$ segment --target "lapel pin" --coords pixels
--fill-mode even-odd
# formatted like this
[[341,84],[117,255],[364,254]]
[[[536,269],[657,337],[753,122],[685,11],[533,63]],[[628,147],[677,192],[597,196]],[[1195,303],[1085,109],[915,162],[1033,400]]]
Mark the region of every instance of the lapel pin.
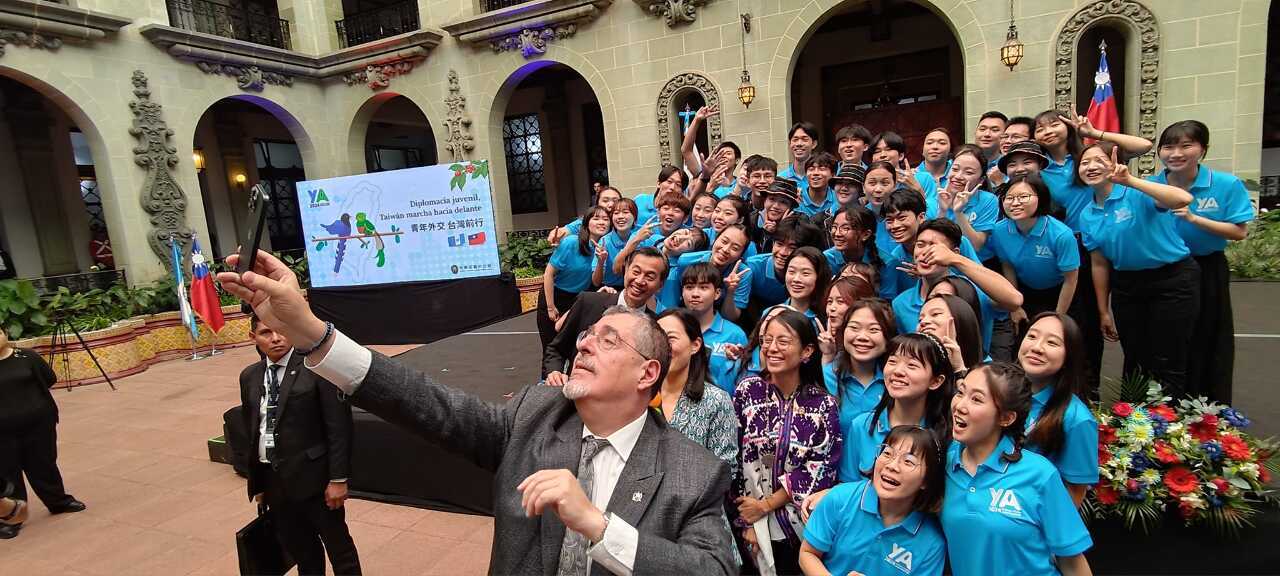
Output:
[[640,492],[634,492],[631,498],[633,502],[641,502],[643,498],[643,494]]

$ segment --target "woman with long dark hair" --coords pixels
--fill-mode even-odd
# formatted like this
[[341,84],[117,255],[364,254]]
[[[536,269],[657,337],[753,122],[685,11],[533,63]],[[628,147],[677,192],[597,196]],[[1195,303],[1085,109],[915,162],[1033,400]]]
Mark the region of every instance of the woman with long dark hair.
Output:
[[836,400],[824,390],[816,332],[808,317],[787,309],[765,323],[762,340],[762,370],[759,376],[744,378],[738,385],[733,397],[742,436],[740,455],[741,473],[735,483],[734,495],[738,510],[737,524],[748,549],[748,556],[760,563],[763,558],[762,546],[770,546],[777,574],[799,574],[797,561],[803,527],[799,504],[813,492],[829,488],[835,483],[841,440]]
[[1089,487],[1099,482],[1098,443],[1098,425],[1086,402],[1086,388],[1083,377],[1085,359],[1080,329],[1069,316],[1054,312],[1046,312],[1037,316],[1029,327],[1018,352],[1018,359],[1032,386],[1032,402],[1027,419],[1027,449],[1042,455],[1053,463],[1062,477],[1075,504],[1079,507]]
[[[824,356],[823,372],[826,388],[839,403],[841,432],[847,442],[856,432],[853,423],[861,416],[875,410],[885,392],[885,375],[883,369],[890,343],[897,335],[891,308],[887,302],[878,298],[867,298],[855,301],[845,314],[841,329],[833,332],[839,335],[839,350],[829,362]],[[855,471],[851,465],[846,469],[847,461],[842,457],[840,478],[850,478]]]
[[1124,373],[1128,376],[1147,375],[1159,380],[1171,396],[1180,397],[1189,390],[1186,370],[1192,335],[1199,312],[1199,266],[1176,229],[1174,211],[1191,204],[1192,195],[1181,188],[1135,178],[1118,158],[1118,150],[1108,143],[1088,145],[1082,152],[1076,180],[1092,188],[1092,201],[1078,216],[1085,247],[1090,251],[1092,276],[1103,332],[1111,339],[1119,339],[1124,350]]
[[666,334],[671,348],[671,362],[660,390],[651,403],[652,407],[662,412],[670,425],[695,442],[705,447],[733,469],[737,468],[738,437],[737,418],[729,394],[714,385],[711,379],[709,352],[705,344],[699,322],[693,312],[680,308],[671,308],[659,315],[658,322]]
[[823,252],[828,261],[829,270],[833,272],[838,271],[848,262],[866,262],[878,269],[884,266],[877,244],[876,218],[866,207],[851,203],[840,208],[830,220],[829,234],[833,245]]
[[581,217],[582,224],[575,241],[568,237],[557,246],[546,266],[543,278],[543,289],[539,296],[537,321],[540,338],[544,346],[554,338],[556,333],[555,324],[561,313],[568,311],[578,294],[592,287],[592,279],[598,243],[609,232],[611,225],[609,211],[597,205]]
[[1009,363],[997,362],[981,365],[958,382],[951,403],[952,441],[946,459],[947,482],[940,518],[947,541],[951,571],[957,576],[1001,574],[1062,574],[1068,576],[1091,574],[1084,552],[1092,546],[1092,540],[1055,467],[1041,455],[1022,449],[1027,414],[1031,407],[1032,386],[1021,368]]
[[928,334],[937,337],[949,353],[948,357],[954,372],[962,372],[983,363],[985,356],[982,347],[982,339],[978,322],[971,305],[956,295],[941,294],[931,297],[922,307],[917,331],[922,334]]
[[614,271],[614,261],[625,246],[635,228],[637,207],[635,201],[629,198],[621,198],[614,203],[610,213],[612,230],[597,243],[593,262],[592,283],[597,286],[607,286],[620,291],[623,287],[624,277]]
[[1230,273],[1224,250],[1229,240],[1243,240],[1247,234],[1247,223],[1255,216],[1248,192],[1240,179],[1230,173],[1213,170],[1201,163],[1209,148],[1209,129],[1202,123],[1193,119],[1172,123],[1161,133],[1157,152],[1166,169],[1149,178],[1154,182],[1173,185],[1190,193],[1195,201],[1185,208],[1174,210],[1176,229],[1200,267],[1200,314],[1194,332],[1187,369],[1191,393],[1229,404],[1231,400],[1234,354],[1234,331],[1229,283]]
[[831,278],[831,274],[825,258],[819,249],[809,246],[804,246],[794,251],[786,261],[784,285],[788,295],[787,304],[813,318],[824,321],[826,316],[823,298]]
[[1050,214],[1052,210],[1052,198],[1048,186],[1035,173],[1011,178],[1002,201],[1005,220],[998,223],[992,233],[990,244],[999,260],[1005,277],[1017,287],[1024,297],[1023,305],[1010,314],[1020,337],[1026,331],[1028,319],[1053,310],[1064,315],[1071,309],[1079,278],[1080,256],[1076,240],[1070,228]]

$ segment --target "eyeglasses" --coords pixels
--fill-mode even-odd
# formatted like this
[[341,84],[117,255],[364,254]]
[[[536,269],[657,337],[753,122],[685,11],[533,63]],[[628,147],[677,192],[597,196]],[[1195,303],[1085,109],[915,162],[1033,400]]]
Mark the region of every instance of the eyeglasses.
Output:
[[920,465],[919,459],[914,453],[908,452],[897,453],[894,448],[888,445],[882,445],[877,458],[887,465],[898,459],[903,469],[907,471],[915,471]]
[[849,233],[853,231],[853,227],[849,225],[845,224],[841,225],[834,226],[833,225],[831,229],[833,233],[840,233],[845,234]]
[[593,326],[579,333],[576,343],[580,344],[586,340],[589,336],[595,337],[600,348],[606,351],[612,351],[617,350],[619,346],[624,346],[637,354],[645,360],[652,360],[649,356],[641,352],[631,344],[622,338],[620,332],[609,326]]
[[1037,198],[1035,195],[1007,195],[1005,198],[1005,202],[1012,205],[1026,204]]
[[767,336],[761,337],[761,349],[771,349],[775,343],[781,348],[784,349],[790,348],[794,341],[792,338],[776,338]]

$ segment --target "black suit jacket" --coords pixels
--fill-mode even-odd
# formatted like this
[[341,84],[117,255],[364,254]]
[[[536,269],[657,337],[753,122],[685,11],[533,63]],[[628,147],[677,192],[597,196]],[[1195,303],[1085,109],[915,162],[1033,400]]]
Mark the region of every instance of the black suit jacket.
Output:
[[[303,367],[303,358],[294,353],[282,374],[276,430],[276,444],[270,468],[259,464],[260,403],[265,391],[265,360],[245,368],[239,377],[244,417],[250,441],[247,466],[249,471],[248,494],[250,498],[269,489],[274,493],[270,497],[282,497],[293,502],[322,494],[330,480],[349,478],[353,427],[351,409],[336,387]],[[266,482],[266,473],[276,474],[278,482]]]
[[[576,356],[577,338],[580,333],[593,325],[602,317],[604,312],[618,303],[619,295],[605,292],[581,292],[568,311],[563,326],[544,349],[542,377],[545,378],[550,372],[559,371],[567,374],[573,360]],[[652,311],[646,309],[646,313],[654,317]]]

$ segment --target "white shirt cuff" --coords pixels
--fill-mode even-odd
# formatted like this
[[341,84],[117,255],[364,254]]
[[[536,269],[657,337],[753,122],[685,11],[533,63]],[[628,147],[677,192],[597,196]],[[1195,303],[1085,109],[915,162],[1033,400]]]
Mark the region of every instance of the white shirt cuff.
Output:
[[345,394],[352,395],[366,376],[371,365],[372,357],[371,351],[359,345],[339,331],[335,330],[331,347],[326,355],[312,364],[313,359],[309,357],[304,360],[304,366],[320,377],[332,383]]
[[612,573],[621,576],[632,576],[638,543],[638,531],[615,514],[610,514],[609,521],[601,541],[591,546],[588,550],[588,555],[594,562],[598,563]]

